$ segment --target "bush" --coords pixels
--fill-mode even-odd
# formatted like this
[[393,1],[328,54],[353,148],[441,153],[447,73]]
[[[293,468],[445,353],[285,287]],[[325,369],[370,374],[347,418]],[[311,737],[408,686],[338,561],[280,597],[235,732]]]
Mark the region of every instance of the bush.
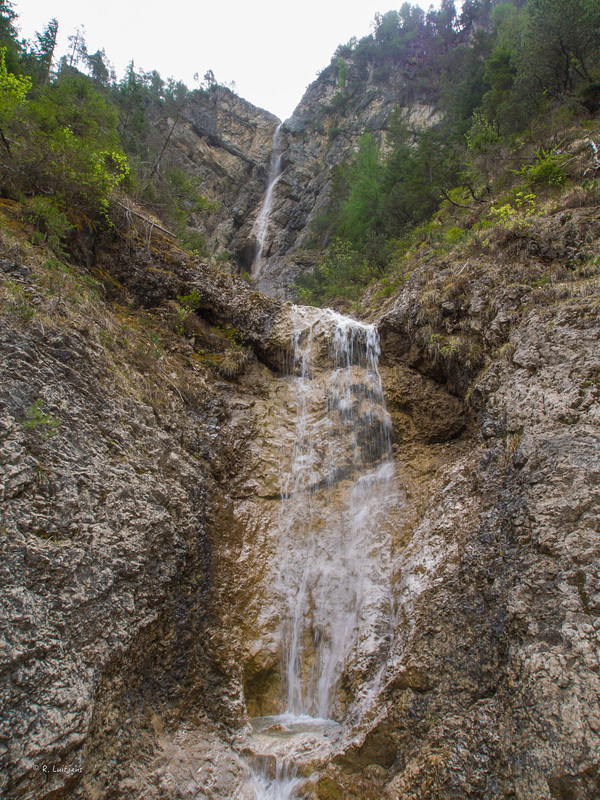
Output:
[[334,298],[356,299],[375,276],[364,255],[356,250],[347,242],[337,238],[328,249],[322,263],[315,268],[311,273],[304,273],[297,276],[295,283],[299,299],[303,302],[316,305],[322,305]]
[[52,215],[59,224],[56,214],[61,212],[96,217],[106,213],[110,196],[128,173],[127,160],[118,142],[116,113],[108,101],[96,92],[84,76],[68,76],[56,84],[45,86],[34,99],[23,96],[24,83],[15,88],[14,81],[24,80],[7,75],[2,57],[0,65],[0,186],[7,196],[52,196],[51,205],[39,206],[42,219],[49,223]]
[[64,256],[64,241],[73,228],[66,215],[52,199],[43,197],[33,197],[26,203],[27,212],[43,237],[43,240],[47,242],[56,255]]
[[518,173],[524,175],[531,185],[558,187],[563,186],[567,179],[567,176],[562,167],[567,157],[553,152],[546,152],[542,150],[538,153],[537,162],[532,165],[526,165],[519,170]]

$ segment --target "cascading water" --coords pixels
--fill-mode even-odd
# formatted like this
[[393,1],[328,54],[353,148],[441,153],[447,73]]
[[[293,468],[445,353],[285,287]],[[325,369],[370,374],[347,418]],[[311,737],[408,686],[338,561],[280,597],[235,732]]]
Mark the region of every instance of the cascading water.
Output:
[[[384,641],[390,635],[389,578],[389,539],[379,530],[390,498],[393,469],[390,454],[390,427],[377,366],[379,351],[376,330],[328,310],[323,316],[332,334],[330,349],[332,366],[317,376],[313,356],[315,323],[306,328],[296,325],[293,352],[294,367],[298,374],[293,380],[297,401],[297,436],[290,474],[285,478],[280,526],[285,552],[281,557],[280,588],[287,606],[282,623],[287,712],[326,718],[343,713],[336,692],[345,669],[353,666],[350,659],[358,639]],[[328,414],[321,416],[318,412],[319,401],[325,399]]]
[[391,537],[387,526],[397,503],[390,439],[390,419],[386,410],[378,367],[379,344],[376,329],[329,310],[294,307],[289,376],[289,395],[296,407],[295,437],[292,452],[283,458],[282,497],[279,524],[278,573],[274,583],[281,611],[280,627],[283,691],[281,716],[259,722],[266,734],[286,736],[284,747],[275,748],[279,774],[257,777],[254,788],[257,800],[285,800],[293,796],[299,780],[294,769],[295,754],[306,752],[306,741],[294,749],[294,734],[312,735],[315,749],[327,745],[326,738],[335,734],[349,707],[363,709],[375,693],[391,643],[394,613],[391,601]]
[[251,274],[255,277],[259,275],[262,264],[262,255],[268,231],[274,192],[275,188],[282,174],[281,167],[282,161],[281,138],[282,122],[276,129],[274,134],[266,192],[261,209],[254,223],[252,231],[256,238],[255,253],[251,270]]

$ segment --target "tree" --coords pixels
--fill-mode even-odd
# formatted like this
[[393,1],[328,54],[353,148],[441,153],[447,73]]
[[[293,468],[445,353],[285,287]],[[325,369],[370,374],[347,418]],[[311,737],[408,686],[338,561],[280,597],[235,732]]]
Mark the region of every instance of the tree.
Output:
[[386,234],[393,237],[404,236],[414,226],[427,219],[437,210],[444,195],[458,184],[461,166],[453,140],[447,130],[431,128],[416,132],[409,131],[399,111],[394,114],[390,124],[389,139],[391,149],[386,161],[382,185],[381,214]]
[[203,89],[208,90],[218,83],[217,82],[213,70],[209,69],[205,74],[201,85]]
[[106,58],[106,54],[104,49],[102,49],[93,54],[86,57],[86,63],[90,71],[92,79],[98,86],[107,87],[109,82],[110,70]]
[[119,129],[124,145],[128,152],[133,152],[137,151],[147,128],[146,111],[144,99],[145,93],[145,86],[143,78],[136,73],[133,60],[131,61],[124,77],[118,86],[116,99],[120,115]]
[[528,90],[531,95],[538,97],[547,94],[555,99],[560,100],[573,93],[579,84],[596,80],[600,66],[600,2],[596,0],[530,0],[525,9],[525,24],[521,46],[516,57],[517,71],[517,82],[522,90]]
[[49,76],[52,64],[53,57],[57,42],[58,22],[54,17],[48,23],[42,34],[36,32],[36,41],[34,45],[33,51],[35,62],[33,69],[39,83],[43,85],[47,80]]
[[9,72],[16,73],[20,72],[19,65],[19,61],[22,49],[17,40],[18,31],[15,24],[17,16],[13,9],[12,3],[7,0],[0,0],[0,47],[4,48],[4,54],[6,68]]
[[11,149],[9,141],[6,134],[6,127],[14,116],[18,106],[23,103],[31,87],[31,79],[28,77],[17,76],[8,72],[5,59],[6,55],[6,48],[2,47],[0,50],[0,138],[7,152],[10,153]]
[[68,62],[68,67],[74,67],[83,60],[84,64],[88,56],[87,51],[87,46],[85,40],[85,28],[82,26],[77,29],[75,34],[70,35],[68,38],[71,46],[71,50]]
[[435,13],[433,18],[438,38],[442,46],[442,51],[447,52],[450,50],[456,39],[456,35],[454,27],[457,21],[456,10],[454,0],[442,0],[439,11]]
[[364,133],[359,140],[359,148],[351,162],[345,167],[345,176],[349,189],[347,200],[340,209],[337,231],[339,236],[358,245],[363,244],[369,235],[376,227],[379,217],[379,210],[381,194],[382,169],[379,158],[379,146],[372,133]]
[[0,150],[0,179],[2,191],[8,196],[43,196],[47,208],[50,201],[57,213],[67,212],[93,217],[105,212],[112,192],[128,173],[127,161],[118,143],[116,111],[104,97],[94,90],[89,79],[82,75],[66,76],[54,83],[49,83],[32,97],[26,97],[31,79],[14,76],[7,72],[2,59],[0,63],[0,117],[2,146]]

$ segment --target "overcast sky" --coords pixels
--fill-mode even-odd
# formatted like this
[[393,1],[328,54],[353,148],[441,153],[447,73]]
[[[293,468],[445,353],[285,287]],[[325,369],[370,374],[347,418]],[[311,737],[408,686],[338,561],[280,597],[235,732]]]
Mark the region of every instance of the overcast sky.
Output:
[[[137,69],[145,71],[158,70],[163,78],[173,77],[194,88],[193,74],[198,73],[201,79],[210,68],[220,83],[235,82],[235,91],[244,98],[284,119],[290,116],[306,88],[329,62],[336,48],[354,36],[359,38],[370,33],[375,13],[401,7],[402,0],[323,0],[224,0],[198,1],[182,0],[51,0],[14,0],[13,6],[19,17],[20,38],[30,39],[55,16],[59,23],[58,57],[66,52],[69,35],[83,24],[89,53],[104,48],[120,79],[132,58]],[[431,5],[439,8],[439,0],[413,2],[426,9]]]

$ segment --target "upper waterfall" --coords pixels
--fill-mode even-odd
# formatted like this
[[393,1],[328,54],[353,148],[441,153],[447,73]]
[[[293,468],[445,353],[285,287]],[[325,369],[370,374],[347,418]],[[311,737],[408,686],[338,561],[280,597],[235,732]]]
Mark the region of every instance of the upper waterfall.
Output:
[[252,230],[256,238],[255,253],[251,270],[251,274],[255,277],[260,273],[262,262],[262,255],[268,230],[273,198],[274,189],[281,176],[282,153],[281,146],[281,131],[283,123],[279,123],[274,133],[266,192],[261,209],[256,219]]

